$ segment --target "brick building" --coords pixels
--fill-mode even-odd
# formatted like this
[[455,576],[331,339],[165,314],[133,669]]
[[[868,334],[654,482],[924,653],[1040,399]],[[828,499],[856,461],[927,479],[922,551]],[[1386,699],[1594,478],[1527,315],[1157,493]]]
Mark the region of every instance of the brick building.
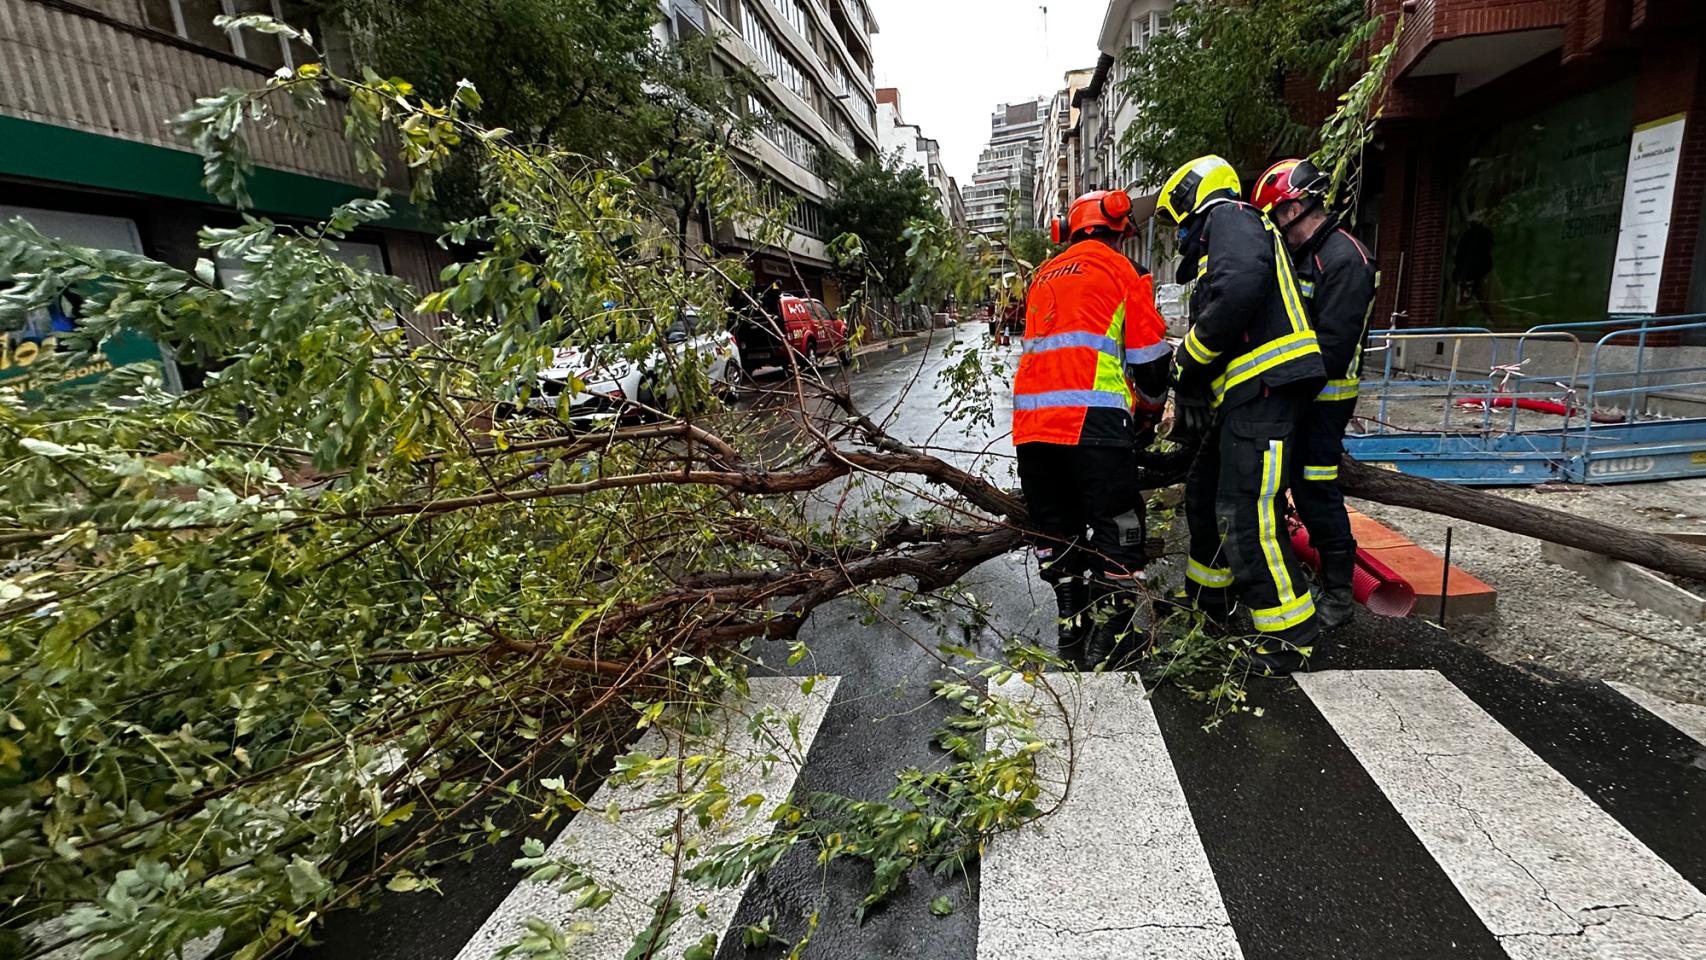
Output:
[[[1599,320],[1611,315],[1706,313],[1706,6],[1700,0],[1420,0],[1412,5],[1393,69],[1394,80],[1369,161],[1358,227],[1377,248],[1384,279],[1376,323],[1398,312],[1400,326],[1463,325],[1515,330],[1543,322]],[[1619,241],[1638,202],[1661,203],[1668,190],[1668,231],[1663,209]],[[1655,165],[1630,174],[1631,146],[1654,151]],[[1393,20],[1402,0],[1370,0],[1370,9]]]

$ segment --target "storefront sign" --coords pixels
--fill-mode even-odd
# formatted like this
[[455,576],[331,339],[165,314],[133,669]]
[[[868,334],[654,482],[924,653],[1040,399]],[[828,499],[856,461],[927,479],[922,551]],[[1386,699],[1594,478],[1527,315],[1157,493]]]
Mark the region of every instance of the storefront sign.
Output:
[[1624,194],[1621,224],[1608,308],[1611,314],[1655,314],[1658,309],[1659,286],[1668,237],[1686,117],[1680,114],[1637,126],[1632,141]]
[[[37,360],[62,348],[60,337],[76,329],[80,297],[76,289],[65,290],[56,301],[34,315],[23,329],[0,331],[0,380],[31,378],[30,389],[91,383],[118,367],[140,363],[163,365],[163,352],[155,342],[135,331],[121,331],[107,339],[99,353],[86,358],[84,364],[59,371],[54,382],[41,382],[34,369]],[[140,254],[144,252],[134,222],[124,218],[17,207],[0,206],[0,221],[20,217],[44,234],[71,244]]]

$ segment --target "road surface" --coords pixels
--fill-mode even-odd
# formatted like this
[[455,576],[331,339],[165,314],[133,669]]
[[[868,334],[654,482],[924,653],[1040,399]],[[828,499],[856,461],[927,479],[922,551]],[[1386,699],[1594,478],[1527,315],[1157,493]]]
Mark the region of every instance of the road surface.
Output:
[[[1318,655],[1310,676],[1252,687],[1251,704],[1263,708],[1204,731],[1205,709],[1172,687],[1148,692],[1126,675],[1050,677],[1070,709],[1075,774],[1059,814],[997,841],[969,878],[919,877],[861,924],[852,915],[870,880],[859,863],[820,868],[813,851],[797,846],[768,874],[737,890],[699,896],[708,905],[660,956],[677,957],[705,931],[723,935],[718,960],[782,957],[782,949],[744,949],[739,932],[769,916],[781,937],[795,937],[813,910],[822,920],[807,956],[838,960],[889,958],[1105,960],[1134,957],[1270,960],[1500,958],[1523,960],[1701,960],[1706,943],[1706,711],[1644,693],[1503,666],[1424,623],[1361,619]],[[748,712],[771,704],[801,715],[803,755],[747,780],[769,805],[802,790],[881,800],[893,786],[896,769],[945,763],[930,739],[949,709],[931,697],[930,682],[950,675],[918,646],[935,638],[925,617],[891,604],[892,623],[863,624],[851,602],[822,609],[804,634],[813,656],[780,674],[831,676],[807,697],[786,677],[758,681]],[[484,960],[532,915],[567,922],[566,904],[507,868],[518,841],[441,876],[446,895],[389,896],[379,913],[333,917],[322,946],[299,955],[347,960]],[[872,356],[854,377],[856,399],[905,440],[975,451],[988,438],[943,422],[944,394],[933,373],[945,363],[941,339],[923,349]],[[624,879],[637,895],[658,885],[658,840],[639,828],[612,832],[596,817],[580,817],[550,841]],[[988,563],[965,581],[993,603],[1002,628],[1051,635],[1052,599],[1017,555]],[[620,960],[628,944],[606,928],[570,955]],[[994,634],[969,638],[983,652],[998,653]],[[946,896],[954,912],[938,918],[927,907]],[[1026,698],[1035,692],[1020,685],[997,693]],[[1065,751],[1045,760],[1059,773]]]

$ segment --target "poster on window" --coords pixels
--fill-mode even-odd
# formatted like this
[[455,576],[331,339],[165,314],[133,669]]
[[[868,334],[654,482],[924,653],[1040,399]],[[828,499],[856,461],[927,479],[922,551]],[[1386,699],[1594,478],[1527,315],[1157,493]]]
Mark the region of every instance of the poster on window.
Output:
[[1638,126],[1631,141],[1630,157],[1623,201],[1621,225],[1608,307],[1611,314],[1655,314],[1658,309],[1659,286],[1668,237],[1686,117],[1680,114]]
[[[37,360],[62,349],[61,338],[76,329],[82,296],[75,287],[66,290],[45,309],[34,314],[22,329],[0,331],[0,380],[29,379],[28,391],[62,385],[80,385],[94,382],[118,367],[140,363],[164,364],[161,348],[154,341],[134,331],[123,331],[108,339],[99,353],[89,357],[80,365],[58,370],[56,382],[42,382],[35,369]],[[140,254],[144,252],[135,224],[126,218],[0,205],[0,222],[20,217],[43,234],[70,244]],[[0,276],[0,287],[5,286],[5,278]]]

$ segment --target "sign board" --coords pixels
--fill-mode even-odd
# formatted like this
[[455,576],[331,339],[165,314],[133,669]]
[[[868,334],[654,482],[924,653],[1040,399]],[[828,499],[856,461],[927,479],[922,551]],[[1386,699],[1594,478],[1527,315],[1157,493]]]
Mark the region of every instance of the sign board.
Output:
[[1679,114],[1638,126],[1632,139],[1624,195],[1621,224],[1608,307],[1611,314],[1656,314],[1658,307],[1659,288],[1674,199],[1686,116]]
[[[144,250],[134,222],[124,218],[0,205],[0,221],[22,218],[42,234],[69,244],[142,254]],[[58,349],[59,335],[76,329],[79,297],[75,289],[66,291],[54,304],[32,316],[24,329],[0,331],[0,381],[31,377],[31,367],[45,354]],[[108,339],[99,355],[90,357],[84,365],[67,370],[59,384],[85,384],[95,381],[120,366],[149,362],[165,367],[160,345],[136,332],[124,332]],[[30,390],[57,385],[32,383]],[[168,383],[176,383],[173,372],[167,369]]]

